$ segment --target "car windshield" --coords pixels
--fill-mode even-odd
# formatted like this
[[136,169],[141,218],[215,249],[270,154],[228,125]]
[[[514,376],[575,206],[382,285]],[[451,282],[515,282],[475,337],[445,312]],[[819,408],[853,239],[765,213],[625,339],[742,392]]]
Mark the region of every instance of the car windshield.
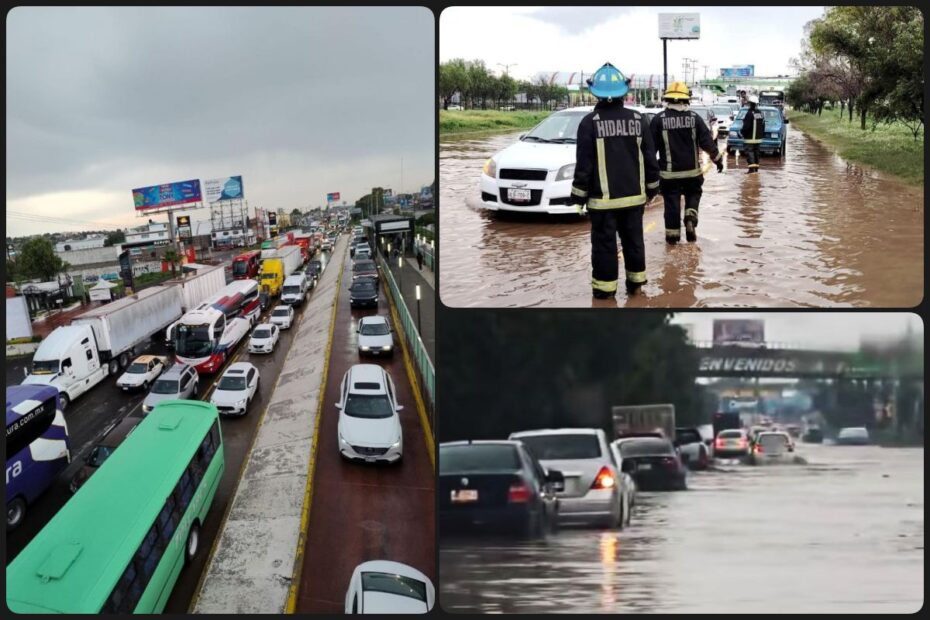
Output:
[[426,602],[426,587],[424,583],[418,580],[400,575],[377,572],[361,572],[362,588],[364,592],[378,592],[407,597]]
[[676,431],[676,441],[680,444],[700,443],[702,440],[700,433],[696,430],[684,430],[680,431]]
[[503,471],[512,472],[521,469],[520,460],[515,446],[502,444],[471,445],[440,446],[440,474],[463,473],[499,472]]
[[343,411],[347,415],[353,417],[375,419],[392,417],[393,411],[387,395],[353,394],[349,393]]
[[691,107],[691,110],[702,116],[704,120],[709,122],[714,115],[712,111],[708,108],[698,107]]
[[726,430],[719,433],[718,436],[720,438],[731,439],[738,438],[742,437],[742,433],[740,431],[730,430]]
[[248,270],[248,263],[241,261],[234,261],[233,264],[233,275],[246,275]]
[[246,380],[244,375],[224,375],[217,386],[217,390],[241,391],[246,389]]
[[363,323],[360,328],[361,335],[375,336],[386,335],[390,333],[388,325],[383,322],[371,322],[369,323]]
[[373,261],[357,261],[353,266],[353,272],[361,272],[372,271],[377,270]]
[[666,440],[655,438],[641,438],[624,441],[620,444],[620,452],[623,457],[628,457],[658,455],[671,455],[675,453],[672,444]]
[[[770,122],[781,121],[781,115],[779,111],[774,109],[761,109],[766,123]],[[742,120],[745,116],[748,108],[742,108],[738,114],[735,120]]]
[[360,293],[375,293],[375,286],[373,282],[366,280],[362,281],[358,281],[354,282],[350,288],[350,291],[355,294]]
[[722,105],[720,106],[714,106],[711,108],[715,114],[715,115],[720,116],[729,116],[732,111],[732,106],[727,106]]
[[283,293],[286,294],[298,294],[300,291],[300,287],[298,286],[293,285],[283,286]]
[[762,434],[759,439],[759,443],[762,445],[763,449],[772,449],[783,448],[787,446],[789,442],[786,436],[778,434]]
[[253,333],[252,337],[258,339],[266,339],[272,337],[272,332],[270,328],[262,328],[260,329],[256,329]]
[[525,135],[521,140],[531,142],[560,142],[575,143],[579,123],[589,111],[573,111],[553,114],[549,116]]
[[96,445],[88,457],[87,464],[92,467],[100,467],[106,459],[112,454],[115,449],[114,447],[100,445]]
[[157,394],[178,394],[179,384],[177,380],[165,379],[160,379],[155,381],[152,388],[152,393]]
[[601,454],[600,446],[597,436],[588,434],[563,434],[557,435],[548,434],[544,435],[523,436],[515,438],[524,443],[528,450],[538,460],[563,460],[600,458]]
[[289,314],[289,308],[275,308],[273,311],[272,316],[279,317],[287,317]]
[[134,362],[127,368],[127,372],[131,374],[144,374],[148,372],[148,364],[146,363]]

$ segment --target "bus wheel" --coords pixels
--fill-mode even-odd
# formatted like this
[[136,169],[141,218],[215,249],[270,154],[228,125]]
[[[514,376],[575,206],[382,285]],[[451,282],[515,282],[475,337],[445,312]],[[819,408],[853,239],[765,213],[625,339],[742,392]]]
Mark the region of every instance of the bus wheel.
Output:
[[60,393],[60,408],[62,412],[66,411],[70,403],[70,397],[65,393]]
[[199,545],[200,526],[198,522],[195,521],[192,525],[189,533],[185,549],[185,564],[189,564],[196,555]]
[[7,504],[7,529],[10,530],[16,529],[22,522],[26,512],[26,503],[21,497],[17,497]]

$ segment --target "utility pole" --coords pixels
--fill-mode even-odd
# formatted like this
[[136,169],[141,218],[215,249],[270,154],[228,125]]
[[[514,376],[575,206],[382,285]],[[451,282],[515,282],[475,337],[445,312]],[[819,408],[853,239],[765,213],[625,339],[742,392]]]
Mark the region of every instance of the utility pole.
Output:
[[499,66],[504,67],[504,74],[508,76],[509,78],[509,68],[513,66],[517,66],[518,63],[512,63],[506,64],[500,63],[496,63],[498,67]]

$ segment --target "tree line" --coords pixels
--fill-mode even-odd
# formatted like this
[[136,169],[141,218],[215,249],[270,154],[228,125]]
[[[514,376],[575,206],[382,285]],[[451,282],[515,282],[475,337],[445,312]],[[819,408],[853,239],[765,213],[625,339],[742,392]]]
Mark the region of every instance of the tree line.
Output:
[[924,126],[923,37],[923,13],[915,6],[838,6],[828,8],[823,16],[806,24],[801,55],[792,61],[800,76],[787,88],[786,99],[793,107],[817,114],[821,113],[825,105],[837,103],[850,124],[857,114],[861,129],[865,130],[870,119],[873,128],[879,123],[900,122],[910,130],[916,141]]
[[545,104],[567,100],[569,91],[567,87],[551,84],[541,75],[534,81],[516,80],[505,74],[498,76],[488,69],[483,60],[467,60],[456,58],[440,64],[439,71],[439,91],[443,109],[448,109],[455,95],[460,95],[463,107],[485,109],[490,105],[495,107],[495,102],[512,101],[518,93],[525,95],[527,102]]
[[516,430],[565,427],[599,427],[611,434],[611,406],[659,403],[674,403],[678,425],[705,423],[717,402],[709,402],[701,387],[695,384],[696,351],[687,345],[684,329],[667,323],[671,314],[655,313],[476,312],[458,313],[441,323],[440,334],[444,357],[439,389],[441,417],[437,430],[441,441],[501,438]]

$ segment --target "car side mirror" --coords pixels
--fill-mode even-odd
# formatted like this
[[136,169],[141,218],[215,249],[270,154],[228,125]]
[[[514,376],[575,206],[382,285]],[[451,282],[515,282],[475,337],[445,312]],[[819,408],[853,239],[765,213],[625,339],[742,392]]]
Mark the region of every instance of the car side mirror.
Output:
[[402,405],[396,405],[396,410],[398,411],[402,411],[404,408],[404,406]]
[[341,404],[338,402],[334,403],[334,404],[336,408],[341,410],[343,408]]
[[526,133],[519,135],[519,139],[521,140],[527,135]]
[[550,485],[553,491],[560,492],[565,490],[565,483],[564,474],[558,470],[548,470],[546,476],[546,480]]

